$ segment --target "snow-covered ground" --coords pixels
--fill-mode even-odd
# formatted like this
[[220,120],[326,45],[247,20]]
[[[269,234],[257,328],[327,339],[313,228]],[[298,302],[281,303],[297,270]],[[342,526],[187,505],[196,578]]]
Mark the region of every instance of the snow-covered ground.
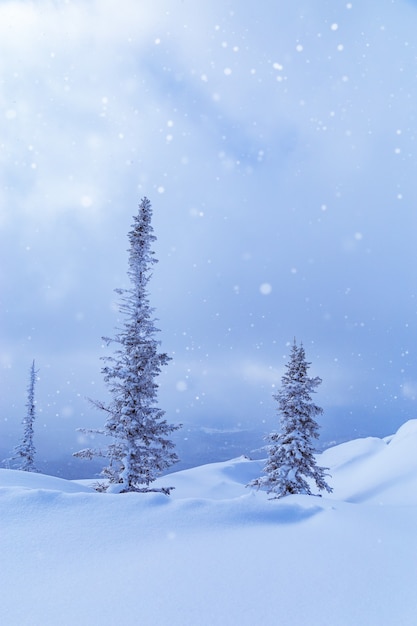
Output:
[[41,475],[0,469],[0,623],[8,626],[127,625],[144,626],[277,626],[416,626],[417,614],[417,419],[405,423],[394,436],[385,439],[369,438],[352,441],[327,450],[319,458],[319,464],[331,467],[333,494],[320,497],[290,496],[280,500],[268,500],[266,494],[245,489],[246,482],[260,474],[262,463],[241,458],[171,474],[159,482],[164,486],[176,486],[170,497],[155,493],[114,495],[96,493],[84,484]]

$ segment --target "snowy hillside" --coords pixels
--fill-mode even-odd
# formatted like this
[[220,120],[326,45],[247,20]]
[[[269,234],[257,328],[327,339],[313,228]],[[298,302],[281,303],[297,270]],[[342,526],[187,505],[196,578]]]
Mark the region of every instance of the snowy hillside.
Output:
[[100,625],[181,626],[288,625],[331,626],[414,626],[417,622],[416,582],[417,578],[417,419],[404,424],[394,436],[384,439],[368,438],[349,442],[324,451],[318,462],[331,468],[333,493],[324,497],[290,496],[278,501],[267,500],[266,494],[245,489],[246,482],[259,475],[263,463],[242,458],[174,473],[161,480],[162,485],[176,487],[170,498],[159,494],[108,495],[92,492],[87,485],[36,474],[0,469],[0,551],[2,558],[0,589],[0,623],[10,626]]

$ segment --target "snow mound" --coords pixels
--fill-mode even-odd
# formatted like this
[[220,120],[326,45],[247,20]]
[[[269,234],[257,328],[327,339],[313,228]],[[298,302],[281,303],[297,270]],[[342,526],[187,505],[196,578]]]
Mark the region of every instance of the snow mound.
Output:
[[214,499],[213,500],[235,498],[245,494],[245,485],[262,472],[263,461],[253,461],[244,456],[228,461],[209,464],[170,474],[157,482],[161,485],[171,484],[176,487],[171,496],[175,499],[192,497]]
[[400,427],[396,434],[383,439],[373,438],[356,439],[331,448],[319,455],[318,462],[329,469],[331,476],[329,482],[334,490],[331,498],[357,503],[362,502],[372,504],[401,505],[417,505],[417,420],[410,420]]
[[16,470],[0,469],[0,488],[29,489],[39,489],[51,491],[59,491],[65,493],[87,492],[91,493],[92,489],[86,486],[67,480],[42,474]]

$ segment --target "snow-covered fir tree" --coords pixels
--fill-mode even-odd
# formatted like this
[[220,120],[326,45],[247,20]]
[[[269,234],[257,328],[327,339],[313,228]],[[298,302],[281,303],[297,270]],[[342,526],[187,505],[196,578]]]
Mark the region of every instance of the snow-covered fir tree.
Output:
[[23,435],[20,443],[14,449],[13,455],[10,460],[16,462],[16,468],[24,471],[35,472],[39,471],[35,465],[35,458],[36,450],[33,442],[34,432],[34,423],[36,415],[35,402],[35,384],[38,371],[35,370],[35,361],[33,360],[30,370],[29,377],[29,383],[27,389],[26,414],[22,421],[23,431]]
[[298,347],[294,340],[286,372],[282,378],[281,388],[273,397],[278,403],[278,411],[280,415],[280,433],[274,432],[267,436],[268,444],[267,448],[268,456],[264,469],[264,476],[254,480],[247,486],[267,489],[268,493],[274,494],[273,498],[279,498],[291,494],[312,494],[310,485],[313,480],[319,490],[333,491],[326,482],[326,468],[318,467],[315,458],[313,440],[319,437],[319,426],[314,418],[322,413],[322,409],[312,401],[311,395],[322,382],[319,377],[312,378],[307,375],[310,364],[306,361],[305,352],[303,346]]
[[[104,380],[112,397],[109,403],[93,401],[94,405],[105,412],[107,417],[103,430],[99,432],[112,438],[112,442],[104,451],[88,449],[75,453],[78,458],[91,458],[95,456],[106,456],[110,461],[101,474],[109,481],[108,491],[116,492],[145,491],[151,490],[149,486],[163,471],[178,461],[170,436],[179,426],[169,424],[164,418],[164,412],[156,406],[158,385],[155,380],[162,368],[170,359],[167,354],[158,351],[160,343],[154,336],[158,330],[155,326],[154,309],[150,307],[147,287],[151,276],[151,268],[157,262],[151,247],[156,238],[153,234],[151,202],[145,197],[141,201],[138,212],[128,236],[130,242],[128,275],[131,282],[131,289],[116,289],[120,299],[119,309],[124,319],[123,327],[119,329],[114,338],[103,338],[108,345],[114,343],[118,346],[113,355],[104,357],[105,365],[102,369]],[[170,493],[169,488],[160,490]]]

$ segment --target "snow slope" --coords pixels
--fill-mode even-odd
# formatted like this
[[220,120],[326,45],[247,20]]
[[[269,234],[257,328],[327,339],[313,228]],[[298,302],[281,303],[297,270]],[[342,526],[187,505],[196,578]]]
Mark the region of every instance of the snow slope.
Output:
[[246,483],[260,473],[263,463],[242,458],[171,474],[159,482],[177,487],[169,498],[158,493],[113,495],[92,492],[87,485],[41,475],[0,469],[0,624],[11,626],[89,625],[192,626],[276,625],[315,626],[414,626],[417,622],[417,419],[404,424],[395,435],[384,440],[373,438],[355,440],[327,450],[319,458],[319,464],[329,466],[334,493],[322,497],[292,496],[273,502],[264,493],[247,490]]

